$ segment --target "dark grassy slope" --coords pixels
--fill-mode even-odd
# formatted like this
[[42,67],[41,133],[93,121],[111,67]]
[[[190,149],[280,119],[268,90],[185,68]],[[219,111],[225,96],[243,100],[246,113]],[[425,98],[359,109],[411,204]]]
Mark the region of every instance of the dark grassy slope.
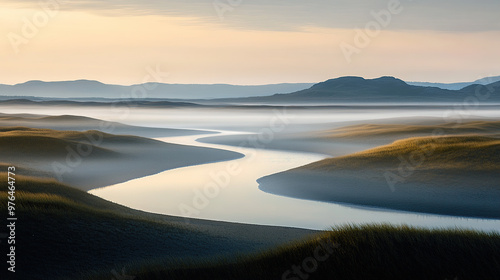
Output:
[[108,134],[97,131],[63,131],[44,129],[37,129],[22,127],[0,127],[0,161],[16,165],[26,171],[37,170],[33,173],[24,173],[28,175],[50,177],[54,178],[85,190],[101,187],[160,172],[169,169],[211,162],[235,159],[242,156],[237,153],[220,150],[171,144],[140,137]]
[[[193,220],[188,224],[181,218],[143,213],[101,199],[76,189],[58,183],[53,180],[28,177],[17,175],[16,180],[16,215],[18,219],[16,230],[17,279],[75,279],[77,275],[87,274],[93,271],[100,271],[109,279],[113,277],[111,270],[121,271],[122,267],[158,259],[168,260],[171,265],[184,260],[193,260],[253,252],[305,236],[313,232],[305,230]],[[0,191],[0,206],[1,218],[5,221],[7,198],[6,191]],[[0,173],[0,182],[6,182],[6,173]],[[3,252],[7,252],[6,242],[0,243]],[[12,279],[2,277],[7,270],[2,269],[0,279]],[[2,264],[7,256],[2,254]]]
[[[85,279],[113,279],[112,269],[121,274],[124,267],[127,275],[135,276],[139,279],[280,279],[285,271],[290,270],[292,265],[301,265],[303,260],[314,255],[314,250],[323,243],[339,244],[331,250],[327,260],[318,264],[318,269],[310,274],[310,279],[392,279],[455,279],[495,279],[500,269],[500,236],[458,231],[432,231],[403,228],[379,227],[347,228],[337,230],[249,257],[228,257],[235,254],[247,254],[307,235],[312,232],[290,229],[193,220],[189,225],[181,223],[174,217],[147,214],[114,204],[50,180],[17,176],[17,241],[17,279],[78,279],[80,274]],[[182,266],[183,259],[191,263],[204,257],[212,259],[216,256],[225,256],[226,262],[213,264],[205,261],[197,265]],[[6,213],[5,192],[0,192],[0,212]],[[5,173],[1,173],[0,182],[6,182]]]
[[392,144],[345,156],[325,159],[308,165],[259,179],[260,189],[271,193],[307,199],[345,203],[438,214],[494,218],[500,218],[500,139],[482,136],[444,136],[442,137],[419,137],[396,141]]
[[[377,226],[363,226],[361,227],[347,227],[320,234],[315,238],[291,244],[260,254],[240,259],[232,263],[213,263],[168,270],[158,265],[146,267],[137,271],[130,271],[129,275],[136,275],[138,280],[147,279],[188,279],[192,280],[203,279],[236,279],[240,280],[267,279],[286,279],[290,280],[311,279],[363,280],[368,279],[437,279],[498,279],[500,272],[500,235],[456,230],[424,230],[405,227]],[[292,266],[300,266],[300,272],[294,274]],[[315,251],[319,252],[319,258],[315,258]]]
[[40,128],[70,131],[78,131],[97,130],[114,134],[137,135],[145,137],[160,137],[179,136],[199,134],[205,134],[209,132],[201,131],[177,129],[154,128],[134,126],[127,125],[115,122],[110,122],[97,119],[79,116],[68,115],[56,116],[30,115],[18,115],[0,114],[0,126],[10,127],[13,126],[22,126],[34,128]]

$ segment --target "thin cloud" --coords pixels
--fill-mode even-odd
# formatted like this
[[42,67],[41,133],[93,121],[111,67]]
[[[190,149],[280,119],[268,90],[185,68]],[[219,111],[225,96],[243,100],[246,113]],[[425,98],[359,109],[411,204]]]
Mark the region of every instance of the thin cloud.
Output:
[[[83,10],[110,16],[137,15],[162,15],[166,16],[191,18],[197,21],[216,23],[232,28],[262,30],[297,30],[307,26],[327,28],[343,28],[347,29],[362,28],[373,19],[372,13],[385,9],[391,0],[282,0],[243,0],[239,1],[217,0],[84,0],[78,1],[58,0],[61,4],[61,10]],[[476,32],[500,30],[500,22],[497,15],[500,10],[500,1],[496,0],[469,1],[465,0],[443,0],[439,1],[425,0],[400,0],[403,11],[391,19],[391,24],[385,29],[394,30],[426,30],[456,32]],[[236,3],[231,9],[224,12],[222,20],[213,3],[225,4]],[[38,0],[27,0],[14,2],[18,5],[23,4],[38,6]]]

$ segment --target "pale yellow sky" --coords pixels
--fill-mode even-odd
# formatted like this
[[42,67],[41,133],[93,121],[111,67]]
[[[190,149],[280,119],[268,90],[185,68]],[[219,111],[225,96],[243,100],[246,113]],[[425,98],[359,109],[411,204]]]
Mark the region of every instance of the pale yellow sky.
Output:
[[[370,38],[366,46],[358,47],[359,53],[353,54],[349,63],[339,46],[344,42],[354,46],[356,30],[352,28],[333,28],[310,25],[290,30],[271,30],[235,27],[194,17],[125,13],[99,13],[76,9],[60,10],[53,15],[48,15],[39,7],[33,5],[22,8],[15,5],[5,5],[0,11],[0,34],[4,35],[0,43],[0,83],[11,84],[34,80],[54,81],[60,80],[90,79],[110,83],[127,85],[141,82],[146,74],[146,68],[158,65],[162,70],[171,73],[162,83],[208,83],[261,84],[287,82],[318,82],[331,78],[349,75],[363,76],[369,78],[390,75],[409,81],[424,81],[445,82],[470,81],[487,76],[500,75],[500,32],[493,30],[463,32],[431,30],[383,30],[376,36]],[[32,22],[36,30],[27,28]]]

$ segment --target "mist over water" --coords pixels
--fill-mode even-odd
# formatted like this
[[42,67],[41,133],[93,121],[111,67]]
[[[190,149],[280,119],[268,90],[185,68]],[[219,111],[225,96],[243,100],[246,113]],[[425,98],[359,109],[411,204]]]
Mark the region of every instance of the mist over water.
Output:
[[[196,139],[200,136],[186,136],[160,139],[167,142],[232,150],[245,154],[245,158],[232,161],[188,167],[168,171],[108,187],[90,191],[94,195],[137,209],[157,213],[178,216],[235,222],[308,228],[321,230],[336,226],[351,224],[383,223],[402,224],[432,228],[437,227],[458,227],[500,231],[500,221],[413,213],[327,203],[278,196],[260,191],[256,180],[261,177],[293,168],[325,158],[325,156],[315,154],[238,148],[221,145],[197,143]],[[232,176],[227,169],[234,164],[241,172]],[[219,186],[216,192],[206,187],[215,185]]]
[[[156,213],[214,220],[320,229],[326,229],[332,226],[348,224],[379,223],[406,224],[425,227],[459,227],[500,231],[500,221],[401,212],[378,209],[370,209],[337,204],[296,199],[269,194],[259,190],[257,180],[261,177],[294,168],[325,158],[325,155],[286,151],[266,150],[250,145],[241,148],[222,145],[199,143],[197,139],[212,135],[197,135],[181,137],[158,138],[165,142],[222,149],[243,153],[245,157],[237,160],[180,168],[91,191],[95,195],[133,208]],[[0,106],[0,112],[8,114],[22,114],[26,112],[43,115],[78,115],[139,126],[209,130],[221,136],[239,134],[254,135],[270,127],[276,119],[284,126],[278,133],[304,133],[359,123],[412,123],[464,121],[478,119],[500,118],[500,110],[492,105],[466,110],[458,106],[412,106],[411,107],[372,106],[303,107],[205,108],[135,108],[40,106]],[[233,175],[227,170],[240,170]]]
[[445,106],[441,105],[414,105],[405,107],[385,105],[381,106],[371,105],[350,105],[330,107],[271,107],[261,106],[248,108],[236,107],[226,107],[147,108],[102,106],[70,106],[11,106],[0,105],[0,112],[7,114],[25,114],[25,113],[45,115],[72,115],[83,116],[138,126],[188,129],[231,130],[256,132],[268,126],[272,118],[279,117],[284,118],[288,121],[286,129],[290,131],[297,130],[301,131],[320,129],[324,124],[326,128],[331,128],[331,124],[340,123],[365,123],[390,119],[391,123],[399,122],[404,123],[420,119],[424,120],[429,119],[445,122],[461,120],[465,121],[480,118],[500,118],[500,105],[466,106],[461,104]]

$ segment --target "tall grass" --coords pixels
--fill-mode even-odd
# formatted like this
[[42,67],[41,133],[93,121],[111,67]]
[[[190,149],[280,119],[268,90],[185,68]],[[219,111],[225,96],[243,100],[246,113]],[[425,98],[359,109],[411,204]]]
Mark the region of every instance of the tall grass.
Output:
[[[163,263],[171,267],[187,260],[198,260],[221,255],[233,255],[237,252],[249,252],[272,245],[271,239],[263,241],[228,236],[218,233],[214,227],[216,223],[206,222],[207,226],[186,225],[182,219],[167,216],[144,213],[109,202],[82,191],[57,182],[52,179],[46,179],[23,176],[16,176],[16,235],[19,245],[16,252],[18,256],[17,264],[19,271],[15,274],[20,279],[76,279],[82,275],[91,275],[89,279],[97,278],[95,272],[107,279],[114,278],[112,271],[144,264],[156,259],[162,259]],[[7,213],[7,192],[3,190],[0,193],[0,213]],[[0,173],[0,182],[7,182],[6,173]],[[238,231],[238,226],[220,223],[219,226],[230,227]],[[7,250],[1,242],[1,248]]]
[[[333,229],[310,239],[301,241],[258,254],[231,260],[219,261],[181,267],[174,269],[166,269],[159,264],[150,264],[128,272],[139,279],[307,279],[448,279],[498,279],[500,272],[500,235],[496,233],[485,233],[463,230],[427,230],[408,227],[399,227],[384,225],[368,225],[364,226],[349,226]],[[311,258],[315,258],[316,248],[324,248],[324,244],[336,244],[325,261],[316,260],[317,268],[313,269]],[[286,271],[293,271],[292,266],[301,266],[302,276],[292,273],[284,275]]]

